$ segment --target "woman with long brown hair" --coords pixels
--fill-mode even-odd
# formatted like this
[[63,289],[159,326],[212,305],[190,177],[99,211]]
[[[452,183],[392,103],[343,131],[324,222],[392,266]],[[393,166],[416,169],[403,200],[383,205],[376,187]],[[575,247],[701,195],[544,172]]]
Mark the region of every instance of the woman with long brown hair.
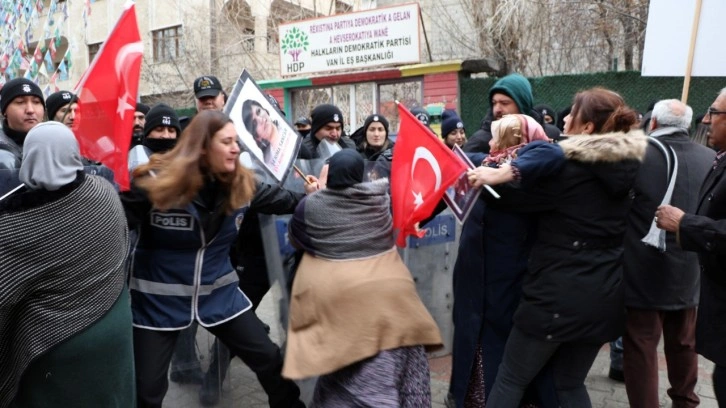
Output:
[[251,310],[251,302],[237,286],[238,278],[230,263],[229,252],[246,209],[255,191],[254,174],[240,165],[238,138],[234,125],[228,116],[219,111],[205,111],[198,113],[185,130],[176,146],[168,152],[151,156],[149,163],[134,169],[133,191],[122,195],[129,224],[139,230],[131,260],[131,286],[138,407],[160,407],[168,386],[167,372],[178,333],[196,321],[216,336],[254,371],[268,396],[271,407],[300,407],[298,386],[280,376],[283,361],[279,349],[269,338],[261,322]]
[[510,164],[494,169],[481,167],[469,171],[470,182],[475,185],[505,183],[517,178],[525,188],[507,185],[500,189],[502,200],[499,204],[516,211],[531,213],[537,216],[537,238],[529,257],[527,273],[522,284],[522,296],[514,317],[514,325],[506,344],[502,363],[487,405],[498,408],[518,407],[524,390],[543,366],[549,362],[552,366],[560,407],[590,407],[591,403],[584,384],[588,372],[603,343],[620,337],[624,328],[624,307],[621,260],[628,213],[631,201],[630,193],[648,141],[641,131],[631,131],[637,123],[637,115],[616,92],[596,87],[576,94],[572,111],[565,120],[565,133],[569,137],[558,144],[564,154],[561,172],[528,184],[542,168],[542,157],[524,152]]

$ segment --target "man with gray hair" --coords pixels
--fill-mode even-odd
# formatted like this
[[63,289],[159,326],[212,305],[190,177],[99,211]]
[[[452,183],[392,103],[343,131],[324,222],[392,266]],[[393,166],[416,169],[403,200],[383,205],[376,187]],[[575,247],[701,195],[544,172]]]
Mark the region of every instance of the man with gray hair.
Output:
[[624,254],[625,304],[627,309],[626,330],[623,339],[624,356],[623,367],[627,394],[631,407],[655,407],[659,406],[657,347],[662,333],[671,388],[667,392],[675,407],[697,407],[699,398],[694,391],[698,376],[698,362],[695,347],[696,308],[699,300],[700,270],[696,254],[680,250],[675,233],[665,233],[665,249],[646,245],[642,240],[649,232],[658,234],[653,217],[657,207],[669,201],[663,198],[672,192],[670,203],[689,212],[694,212],[698,204],[699,188],[711,165],[714,155],[713,151],[690,140],[688,131],[692,115],[692,109],[678,100],[670,99],[657,102],[653,110],[650,125],[650,142],[636,180],[634,200],[628,218],[628,229],[625,237]]
[[719,406],[726,406],[726,325],[723,320],[726,315],[726,88],[723,88],[709,108],[702,122],[711,126],[707,142],[716,149],[718,153],[701,185],[695,210],[672,205],[661,205],[656,212],[657,224],[659,228],[677,234],[679,244],[682,249],[698,253],[702,271],[700,296],[701,302],[698,311],[696,330],[697,336],[697,352],[715,364],[713,375],[713,388]]

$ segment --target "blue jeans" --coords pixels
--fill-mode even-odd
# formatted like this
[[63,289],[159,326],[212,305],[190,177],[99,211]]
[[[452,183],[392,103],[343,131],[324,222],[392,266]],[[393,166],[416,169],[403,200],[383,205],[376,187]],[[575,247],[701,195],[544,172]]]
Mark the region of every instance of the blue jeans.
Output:
[[515,326],[512,330],[505,347],[503,359],[499,369],[498,375],[490,395],[487,405],[494,408],[518,408],[525,390],[528,385],[548,361],[552,362],[555,386],[561,408],[590,408],[591,404],[584,382],[589,371],[602,345],[581,343],[561,343],[545,341],[526,335]]

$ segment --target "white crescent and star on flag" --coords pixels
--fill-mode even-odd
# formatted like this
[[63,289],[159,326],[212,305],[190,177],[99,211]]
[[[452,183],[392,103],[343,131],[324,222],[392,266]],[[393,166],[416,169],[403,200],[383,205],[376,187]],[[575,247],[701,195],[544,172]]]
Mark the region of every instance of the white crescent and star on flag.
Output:
[[128,85],[127,77],[130,73],[131,69],[124,69],[133,63],[135,59],[142,57],[143,51],[143,45],[141,41],[127,44],[121,47],[115,59],[115,67],[116,75],[122,84],[124,92],[123,96],[119,97],[118,102],[117,113],[123,120],[126,111],[131,110],[131,111],[135,110],[135,102],[129,93],[127,83]]
[[[419,160],[423,160],[427,162],[433,171],[435,178],[435,184],[434,191],[438,190],[440,187],[442,179],[441,170],[437,160],[433,154],[429,150],[424,147],[417,147],[414,153],[411,170],[411,177],[412,179]],[[420,191],[418,192],[411,190],[414,197],[415,210],[423,204],[423,195]]]

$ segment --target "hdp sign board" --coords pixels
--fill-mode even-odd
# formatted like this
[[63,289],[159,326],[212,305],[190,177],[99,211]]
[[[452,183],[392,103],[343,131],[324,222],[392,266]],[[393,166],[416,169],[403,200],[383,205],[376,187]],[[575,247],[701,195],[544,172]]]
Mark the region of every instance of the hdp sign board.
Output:
[[420,62],[419,16],[419,4],[402,5],[295,22],[279,26],[281,76],[288,76],[309,74],[319,72],[366,68],[389,65],[411,64]]

